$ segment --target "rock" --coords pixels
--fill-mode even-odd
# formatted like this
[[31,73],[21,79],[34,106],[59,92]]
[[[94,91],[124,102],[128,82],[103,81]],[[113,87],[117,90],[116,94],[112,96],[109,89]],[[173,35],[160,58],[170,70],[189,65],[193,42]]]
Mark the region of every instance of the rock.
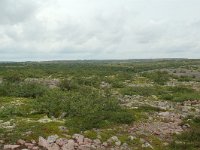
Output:
[[30,143],[27,143],[23,144],[27,147],[29,148],[27,149],[32,149],[34,146],[34,144]]
[[68,132],[67,128],[64,126],[60,126],[58,127],[61,132]]
[[115,142],[116,147],[117,146],[120,146],[121,145],[121,141],[119,141]]
[[123,143],[120,148],[120,150],[130,150],[130,148],[129,148],[127,143]]
[[25,135],[30,135],[34,132],[31,131],[27,131],[26,133],[25,131]]
[[37,146],[35,146],[31,149],[34,150],[39,150],[39,147]]
[[92,142],[92,140],[88,138],[84,138],[84,143],[85,145],[93,143]]
[[79,134],[75,134],[71,137],[77,141],[77,143],[82,144],[83,144],[84,138],[84,136]]
[[98,139],[94,139],[96,140],[93,140],[94,145],[97,146],[101,144],[101,141]]
[[24,140],[20,139],[17,141],[17,144],[24,145],[26,142]]
[[103,142],[103,144],[102,145],[106,147],[108,146],[108,143],[107,142]]
[[145,148],[149,148],[153,149],[152,145],[147,142],[146,141],[143,145],[142,143],[142,147]]
[[68,140],[68,143],[64,145],[63,144],[62,150],[75,150],[75,144],[74,140]]
[[43,147],[46,148],[48,147],[48,144],[47,139],[46,141],[43,137],[39,137],[39,140],[38,145]]
[[52,119],[48,118],[48,116],[44,116],[44,117],[39,119],[38,122],[43,123],[47,123],[52,122]]
[[20,147],[20,145],[4,145],[4,150],[14,150]]
[[113,136],[112,138],[111,136],[112,141],[117,142],[118,141],[118,137],[117,136]]
[[78,150],[91,150],[91,146],[89,145],[80,145],[78,148]]
[[56,143],[52,143],[48,145],[47,149],[50,150],[60,150],[60,148]]
[[171,114],[168,112],[161,112],[160,111],[159,116],[166,117],[167,117]]
[[130,136],[127,138],[131,141],[132,141],[137,138],[134,136]]
[[190,128],[190,125],[188,124],[184,124],[183,126],[182,124],[182,129],[185,129],[183,130]]
[[63,138],[60,138],[56,140],[56,144],[57,144],[62,147],[64,145],[68,143],[68,140]]
[[32,145],[33,144],[36,144],[36,141],[35,140],[31,140]]
[[98,139],[102,139],[101,135],[99,133],[97,136]]
[[68,113],[64,112],[60,115],[59,119],[63,119],[67,114]]
[[145,140],[142,138],[140,138],[140,143],[145,143]]
[[0,144],[4,144],[6,142],[4,140],[0,140]]
[[48,136],[47,141],[48,143],[52,143],[56,142],[56,140],[60,137],[57,135],[50,135],[52,136]]

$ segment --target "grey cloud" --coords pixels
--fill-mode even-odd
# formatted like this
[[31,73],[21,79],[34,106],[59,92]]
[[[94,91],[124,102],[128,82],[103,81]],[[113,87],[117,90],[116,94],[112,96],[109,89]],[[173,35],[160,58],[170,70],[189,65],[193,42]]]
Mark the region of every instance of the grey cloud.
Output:
[[0,24],[15,24],[21,22],[22,22],[30,17],[35,10],[36,6],[36,5],[33,0],[26,1],[28,0],[0,0]]
[[200,2],[196,0],[191,0],[190,3],[186,0],[166,0],[164,3],[157,0],[109,0],[109,2],[106,0],[98,1],[100,0],[50,0],[46,1],[38,0],[17,0],[0,0],[0,60],[6,57],[11,59],[15,59],[25,58],[30,59],[29,55],[32,55],[34,59],[50,59],[54,58],[79,59],[87,59],[94,58],[98,59],[107,58],[141,58],[174,57],[200,57],[198,53],[200,46],[200,26],[200,10],[197,6]]

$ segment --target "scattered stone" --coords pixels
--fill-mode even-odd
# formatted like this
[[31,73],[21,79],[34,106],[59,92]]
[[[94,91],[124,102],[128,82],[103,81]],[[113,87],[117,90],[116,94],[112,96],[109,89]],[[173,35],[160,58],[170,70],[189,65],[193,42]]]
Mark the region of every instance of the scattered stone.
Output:
[[56,140],[60,137],[57,135],[50,135],[52,136],[48,136],[47,141],[48,143],[52,143],[56,142]]
[[61,132],[68,132],[68,129],[64,126],[60,126],[58,127]]
[[60,138],[56,140],[56,144],[57,144],[62,147],[63,145],[67,144],[68,140],[63,138]]
[[34,150],[39,150],[39,147],[37,146],[35,146],[31,149]]
[[43,137],[39,137],[39,140],[38,145],[43,147],[46,148],[48,147],[48,143]]
[[89,145],[80,145],[78,148],[78,150],[91,150],[91,146]]
[[77,143],[82,144],[83,144],[84,138],[84,136],[79,134],[75,134],[71,137],[77,141]]
[[14,150],[20,147],[20,145],[4,145],[4,150],[11,150],[9,149]]
[[31,140],[32,145],[33,144],[36,144],[36,141],[35,140]]
[[50,150],[60,150],[60,147],[55,143],[51,143],[50,145],[49,143],[47,149]]
[[6,142],[4,140],[0,140],[0,144],[4,144]]
[[88,138],[84,138],[84,143],[85,145],[93,143],[92,142],[92,140]]
[[117,136],[113,136],[112,138],[111,136],[112,141],[117,142],[118,141],[118,137]]
[[143,144],[142,143],[142,147],[145,148],[149,148],[153,149],[152,145],[150,143],[146,142]]
[[32,149],[34,146],[34,144],[30,143],[25,143],[24,145],[30,149]]
[[75,150],[75,144],[74,140],[68,140],[68,143],[64,145],[63,144],[62,150]]
[[43,123],[47,123],[52,122],[52,119],[48,118],[48,116],[44,116],[44,117],[39,119],[38,122]]
[[127,143],[123,143],[120,148],[120,150],[130,150],[130,148],[129,148]]
[[189,124],[185,124],[183,125],[182,126],[182,127],[184,130],[190,128],[190,125]]
[[98,139],[94,139],[96,140],[93,140],[94,145],[97,146],[101,144],[101,141]]
[[127,138],[131,141],[132,141],[137,138],[134,136],[130,136]]
[[116,147],[117,146],[120,146],[121,145],[121,141],[119,141],[115,142]]
[[108,146],[108,143],[107,142],[103,142],[103,144],[102,145],[106,147]]
[[24,140],[20,139],[17,141],[17,144],[24,145],[26,142]]

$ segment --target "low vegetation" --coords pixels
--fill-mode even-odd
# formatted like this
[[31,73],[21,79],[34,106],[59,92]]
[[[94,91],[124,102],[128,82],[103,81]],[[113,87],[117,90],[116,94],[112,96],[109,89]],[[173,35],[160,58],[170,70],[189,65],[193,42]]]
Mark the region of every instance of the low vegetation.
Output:
[[[143,122],[147,122],[154,117],[154,115],[167,110],[154,105],[154,102],[164,102],[176,105],[184,106],[184,102],[189,101],[200,101],[200,90],[198,74],[194,77],[187,75],[187,71],[183,72],[181,76],[177,74],[176,69],[193,70],[200,70],[200,60],[138,60],[116,61],[112,61],[78,61],[44,62],[38,63],[34,62],[20,63],[0,63],[0,139],[15,143],[20,137],[27,140],[36,139],[40,136],[46,137],[50,135],[57,134],[62,137],[76,133],[82,133],[83,135],[92,139],[100,138],[102,142],[107,140],[112,136],[117,135],[122,143],[126,143],[131,147],[144,148],[141,143],[141,139],[147,139],[155,149],[199,149],[200,142],[199,123],[199,117],[191,117],[189,123],[185,118],[184,123],[190,124],[191,128],[179,135],[174,136],[174,140],[167,146],[162,145],[163,141],[156,135],[150,135],[146,136],[138,131],[138,137],[131,142],[129,137],[133,135],[132,127]],[[65,132],[59,130],[59,126],[65,126],[68,130]],[[196,105],[191,111],[196,111]],[[3,125],[8,123],[8,128]],[[129,100],[124,100],[124,98],[129,98]]]

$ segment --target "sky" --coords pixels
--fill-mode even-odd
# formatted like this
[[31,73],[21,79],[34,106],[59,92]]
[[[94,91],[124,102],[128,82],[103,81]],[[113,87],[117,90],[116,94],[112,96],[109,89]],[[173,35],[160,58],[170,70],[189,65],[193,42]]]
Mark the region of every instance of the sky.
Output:
[[0,61],[17,61],[66,60],[89,59],[125,59],[158,58],[200,58],[200,0],[0,0]]

